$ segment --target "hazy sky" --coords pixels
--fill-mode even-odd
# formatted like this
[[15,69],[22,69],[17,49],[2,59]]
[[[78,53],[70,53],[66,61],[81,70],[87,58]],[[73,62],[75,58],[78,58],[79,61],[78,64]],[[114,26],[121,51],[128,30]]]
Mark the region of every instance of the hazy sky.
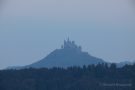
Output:
[[0,0],[0,68],[4,68],[8,66],[14,66],[25,65],[30,64],[43,58],[55,49],[60,47],[64,40],[69,36],[71,40],[75,40],[77,44],[83,46],[83,51],[88,51],[92,55],[103,59],[110,62],[117,62],[129,60],[130,61],[135,61],[135,5],[134,0]]

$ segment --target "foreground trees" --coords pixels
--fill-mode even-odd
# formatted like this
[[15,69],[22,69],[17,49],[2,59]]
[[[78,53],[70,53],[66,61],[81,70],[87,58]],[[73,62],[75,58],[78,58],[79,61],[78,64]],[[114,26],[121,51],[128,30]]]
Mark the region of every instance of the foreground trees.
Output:
[[49,69],[45,68],[39,69],[35,69],[29,68],[31,69],[13,70],[1,70],[0,73],[0,90],[135,90],[135,65],[125,65],[125,66],[121,68],[117,68],[115,64],[111,64],[109,67],[107,64],[99,64],[97,65],[92,65],[80,67],[70,67],[66,69],[60,68],[53,68]]

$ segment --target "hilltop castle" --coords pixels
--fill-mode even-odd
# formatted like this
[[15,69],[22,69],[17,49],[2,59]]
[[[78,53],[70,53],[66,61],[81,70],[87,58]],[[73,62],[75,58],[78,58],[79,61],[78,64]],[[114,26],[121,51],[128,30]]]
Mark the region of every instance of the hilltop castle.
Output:
[[61,46],[62,49],[71,49],[79,51],[83,51],[82,50],[81,46],[77,46],[75,43],[75,41],[70,41],[68,37],[67,42],[65,39],[64,41],[64,45]]

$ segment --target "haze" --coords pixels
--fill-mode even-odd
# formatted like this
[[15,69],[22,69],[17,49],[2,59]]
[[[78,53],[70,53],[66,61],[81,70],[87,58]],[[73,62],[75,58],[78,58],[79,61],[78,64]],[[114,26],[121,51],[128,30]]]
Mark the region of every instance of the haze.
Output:
[[103,59],[110,62],[133,61],[135,61],[135,5],[133,0],[1,0],[0,3],[0,68],[4,68],[10,66],[18,66],[30,64],[43,58],[55,49],[58,48],[62,45],[64,39],[70,38],[72,40],[76,41],[77,44],[83,46],[83,51],[87,51],[92,55]]

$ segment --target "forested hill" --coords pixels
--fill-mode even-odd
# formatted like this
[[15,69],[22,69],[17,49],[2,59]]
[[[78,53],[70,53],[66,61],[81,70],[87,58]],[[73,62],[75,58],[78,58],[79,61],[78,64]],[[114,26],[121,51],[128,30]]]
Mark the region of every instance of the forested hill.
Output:
[[48,67],[46,68],[59,67],[63,67],[67,68],[65,67],[76,66],[80,66],[92,64],[105,63],[105,61],[99,58],[93,56],[86,52],[82,51],[82,50],[81,46],[78,46],[74,41],[70,41],[69,38],[67,41],[65,40],[63,45],[62,45],[60,49],[57,49],[52,52],[44,58],[43,59],[33,63],[33,64],[28,65],[24,67],[21,68],[30,68],[28,67],[37,68],[41,68]]
[[111,66],[107,66],[107,64],[100,64],[96,65],[92,65],[80,67],[70,67],[66,69],[60,68],[53,68],[49,69],[47,68],[35,69],[29,68],[31,69],[13,70],[1,70],[0,73],[0,90],[135,90],[135,64],[133,65],[125,65],[125,66],[121,68],[117,68],[115,64],[111,64]]

